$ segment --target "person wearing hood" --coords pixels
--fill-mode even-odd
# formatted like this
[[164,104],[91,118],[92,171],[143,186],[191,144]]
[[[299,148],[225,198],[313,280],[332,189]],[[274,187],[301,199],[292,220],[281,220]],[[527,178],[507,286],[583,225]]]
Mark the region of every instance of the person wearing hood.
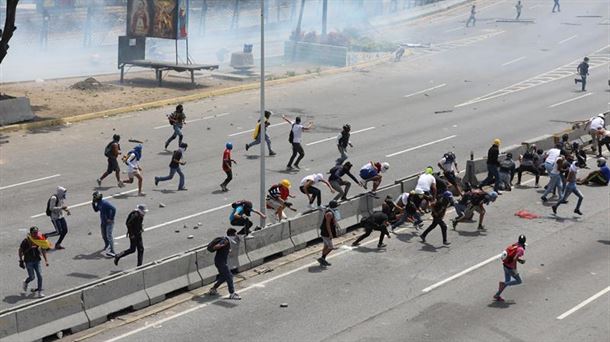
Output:
[[126,220],[127,232],[126,236],[129,238],[130,244],[130,248],[118,254],[114,258],[114,264],[118,266],[118,263],[121,258],[137,251],[137,266],[141,266],[143,262],[143,257],[144,249],[142,236],[143,230],[143,219],[146,212],[149,212],[145,204],[138,204],[136,208],[132,211],[131,211]]
[[41,262],[41,255],[44,260],[47,267],[49,266],[46,250],[51,248],[51,246],[44,236],[39,233],[39,229],[35,226],[30,228],[30,232],[24,240],[22,241],[18,250],[19,260],[19,265],[22,269],[26,269],[28,276],[24,281],[22,285],[22,291],[27,292],[29,283],[36,278],[37,280],[37,288],[31,290],[33,292],[37,292],[37,296],[41,298],[45,296],[43,292],[43,280],[40,262]]
[[337,164],[329,171],[330,175],[328,180],[334,190],[337,191],[337,195],[332,199],[336,201],[339,200],[346,201],[348,192],[351,187],[351,183],[342,179],[343,176],[346,175],[352,179],[357,185],[363,186],[362,182],[357,179],[351,172],[352,165],[349,161],[344,164]]
[[178,172],[179,180],[178,191],[183,191],[187,190],[184,185],[185,181],[185,177],[180,167],[181,165],[185,165],[187,162],[182,160],[183,155],[186,150],[188,146],[187,143],[181,142],[179,145],[179,149],[175,150],[172,155],[172,159],[169,165],[170,171],[168,176],[161,177],[157,176],[154,178],[155,186],[157,186],[159,182],[167,181],[173,179],[174,175]]
[[368,182],[373,182],[373,187],[370,193],[374,195],[377,189],[382,181],[382,177],[381,173],[384,173],[388,171],[390,166],[388,162],[373,162],[371,161],[361,167],[359,174],[364,182],[363,187],[364,185],[365,190]]
[[103,194],[97,191],[92,194],[92,207],[94,211],[100,213],[100,219],[101,233],[104,243],[104,247],[101,253],[104,256],[111,257],[115,257],[113,232],[114,222],[116,212],[116,208],[108,201],[103,198]]
[[50,216],[55,231],[44,234],[45,238],[53,236],[60,236],[55,245],[55,250],[61,250],[65,248],[61,244],[68,232],[67,222],[64,216],[64,212],[68,215],[70,215],[70,211],[64,202],[66,198],[67,191],[64,187],[58,186],[55,194],[50,197],[47,203],[47,216]]
[[[313,174],[304,177],[301,181],[299,190],[308,197],[309,208],[313,209],[317,209],[321,208],[321,192],[315,185],[321,182],[323,183],[330,189],[331,193],[335,193],[335,192],[329,182],[325,180],[323,174],[319,173]],[[317,205],[314,205],[314,201],[316,201]]]
[[125,162],[128,166],[128,179],[123,181],[123,183],[133,183],[134,177],[138,179],[138,196],[145,196],[145,193],[142,192],[142,187],[143,179],[142,172],[143,170],[139,164],[142,157],[142,144],[138,144],[124,157]]

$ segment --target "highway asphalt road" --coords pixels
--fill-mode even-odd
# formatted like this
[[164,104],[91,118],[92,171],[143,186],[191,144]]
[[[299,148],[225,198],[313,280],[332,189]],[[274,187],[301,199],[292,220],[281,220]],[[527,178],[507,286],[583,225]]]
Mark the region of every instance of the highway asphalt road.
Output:
[[[421,171],[426,165],[433,164],[448,150],[454,150],[462,167],[470,152],[482,157],[494,138],[501,138],[504,146],[517,144],[526,139],[562,130],[568,126],[564,121],[581,120],[608,109],[608,63],[610,59],[608,28],[608,3],[604,1],[563,2],[561,14],[551,14],[546,2],[531,2],[522,16],[536,19],[534,24],[496,22],[496,18],[513,16],[513,3],[498,1],[480,1],[479,22],[475,28],[460,28],[467,14],[456,11],[397,27],[389,38],[405,41],[432,42],[432,50],[419,49],[399,63],[389,63],[352,72],[270,87],[267,91],[267,107],[279,114],[298,115],[315,123],[315,129],[304,136],[306,156],[300,172],[286,173],[284,169],[289,156],[288,127],[276,115],[270,133],[277,156],[267,159],[266,180],[269,185],[287,177],[295,186],[307,174],[328,171],[338,155],[333,140],[343,124],[349,122],[355,132],[350,159],[357,168],[371,160],[386,160],[392,165],[384,179],[391,180]],[[257,90],[184,104],[190,123],[183,129],[189,148],[185,156],[188,163],[185,168],[187,192],[176,192],[177,180],[154,187],[153,176],[167,174],[170,155],[163,151],[163,142],[171,133],[165,116],[172,108],[135,112],[116,117],[33,131],[2,134],[0,160],[0,253],[2,280],[0,287],[0,310],[31,300],[19,292],[24,273],[17,266],[17,247],[30,225],[39,225],[44,232],[52,229],[49,219],[43,214],[47,199],[59,184],[68,189],[68,205],[75,206],[67,220],[70,231],[64,243],[66,250],[50,253],[50,267],[44,271],[46,293],[53,293],[135,266],[135,257],[124,258],[118,268],[100,255],[99,216],[92,211],[89,203],[92,191],[99,190],[106,195],[124,193],[111,201],[119,208],[115,230],[116,250],[126,249],[124,218],[140,202],[151,208],[145,219],[145,263],[206,243],[228,227],[229,203],[246,197],[258,204],[258,147],[246,152],[242,148],[249,140],[259,107]],[[134,186],[118,189],[110,176],[99,189],[94,182],[107,166],[102,150],[114,132],[121,134],[124,152],[131,148],[127,138],[144,139],[145,198],[136,197]],[[559,79],[551,74],[544,84],[527,83],[519,91],[473,103],[475,99],[566,65],[594,53],[600,65],[592,69],[587,94],[580,93],[570,77]],[[234,142],[235,176],[228,193],[220,193],[218,185],[225,176],[220,170],[222,150],[226,141]],[[294,185],[297,209],[306,207],[304,197]],[[323,200],[329,200],[329,192],[323,188]],[[201,221],[204,226],[196,231],[191,228]]]
[[[539,203],[540,189],[531,188],[533,179],[527,178],[525,186],[504,195],[487,209],[486,231],[476,231],[476,222],[460,224],[455,231],[449,230],[450,247],[442,246],[440,231],[431,231],[426,244],[421,243],[417,232],[409,226],[392,235],[385,250],[376,249],[377,236],[371,236],[361,247],[353,248],[350,241],[338,246],[328,259],[333,265],[323,270],[315,260],[319,252],[238,283],[237,290],[243,298],[240,302],[206,295],[203,288],[155,314],[137,312],[88,331],[66,337],[66,341],[108,342],[123,341],[191,341],[198,335],[208,341],[555,341],[606,341],[609,332],[610,238],[607,187],[581,187],[585,195],[585,217],[572,214],[574,200],[560,208],[556,216]],[[519,234],[527,235],[526,262],[518,268],[523,281],[521,285],[507,288],[503,293],[504,303],[494,302],[492,297],[503,274],[498,255],[508,245],[515,242]],[[522,209],[528,209],[541,217],[531,220],[522,219],[512,213]],[[456,215],[452,211],[446,221]]]

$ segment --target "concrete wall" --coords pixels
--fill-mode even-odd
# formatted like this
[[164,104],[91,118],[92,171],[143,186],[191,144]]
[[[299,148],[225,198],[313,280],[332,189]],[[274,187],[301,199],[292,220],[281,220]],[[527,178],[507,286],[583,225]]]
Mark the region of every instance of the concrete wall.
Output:
[[293,61],[305,62],[342,67],[347,66],[347,48],[322,44],[299,42],[295,45],[295,41],[286,41],[284,45],[284,57],[286,62]]
[[33,120],[36,116],[32,112],[29,99],[25,97],[17,97],[19,98],[0,100],[0,126],[8,125],[25,121]]

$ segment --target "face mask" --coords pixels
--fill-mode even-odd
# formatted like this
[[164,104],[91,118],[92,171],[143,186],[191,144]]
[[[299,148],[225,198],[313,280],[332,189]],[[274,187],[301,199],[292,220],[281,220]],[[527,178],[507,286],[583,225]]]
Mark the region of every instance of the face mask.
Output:
[[339,210],[336,209],[332,209],[332,211],[336,221],[340,221],[341,219],[341,215],[339,211]]

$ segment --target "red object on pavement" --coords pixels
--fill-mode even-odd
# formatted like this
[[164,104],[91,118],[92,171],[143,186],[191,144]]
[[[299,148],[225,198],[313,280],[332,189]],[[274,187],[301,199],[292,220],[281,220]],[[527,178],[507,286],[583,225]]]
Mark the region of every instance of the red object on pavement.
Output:
[[541,218],[541,216],[527,211],[525,210],[520,210],[515,213],[515,216],[526,219],[532,219]]

